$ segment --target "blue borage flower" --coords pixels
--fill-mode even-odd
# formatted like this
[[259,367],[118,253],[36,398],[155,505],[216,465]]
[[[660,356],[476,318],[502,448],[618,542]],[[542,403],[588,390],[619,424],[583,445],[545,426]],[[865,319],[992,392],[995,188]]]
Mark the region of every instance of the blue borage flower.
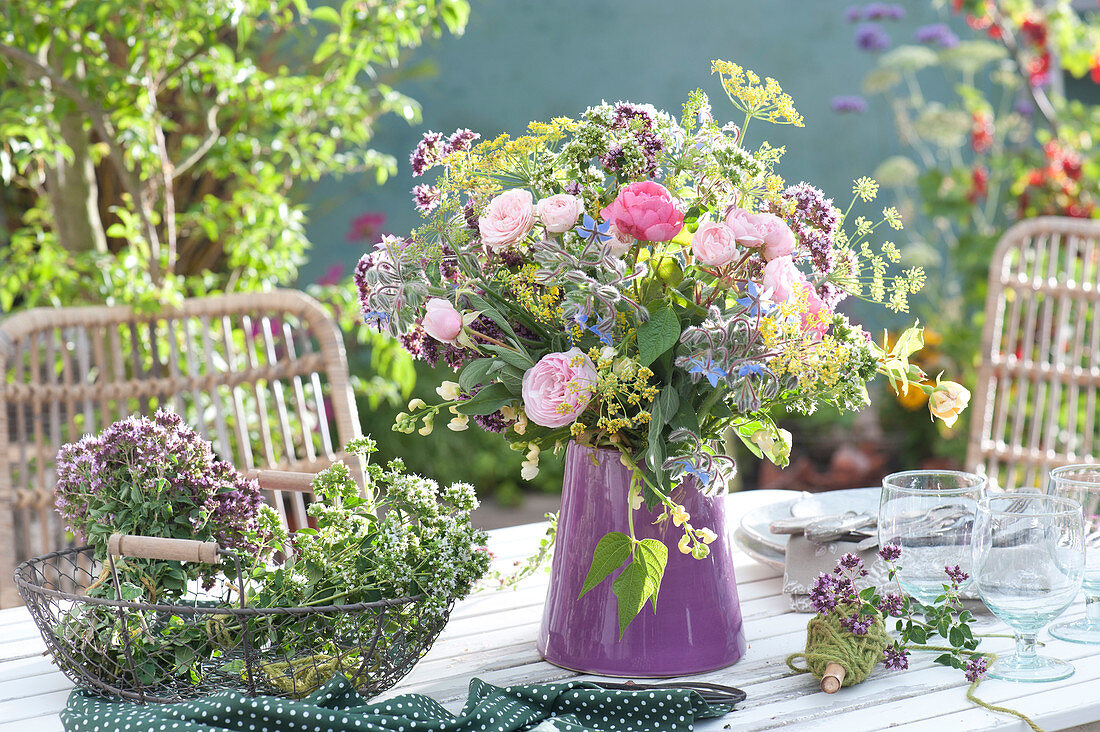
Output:
[[609,232],[610,222],[597,223],[590,215],[584,214],[582,222],[578,230],[582,237],[589,239],[595,236],[595,240],[599,243],[603,243],[608,241],[612,238]]
[[599,338],[600,342],[607,346],[613,346],[613,342],[610,334],[601,328],[599,321],[594,325],[589,325],[587,322],[589,314],[581,310],[572,318],[582,329],[587,330],[593,333]]
[[740,365],[736,372],[736,376],[742,378],[753,375],[763,377],[774,377],[774,373],[769,369],[761,364],[753,363]]
[[716,387],[719,379],[728,376],[728,372],[715,364],[711,358],[705,358],[701,357],[688,358],[689,367],[688,374],[701,374],[708,380],[712,387]]
[[745,296],[736,300],[737,304],[747,309],[748,314],[754,317],[768,315],[777,305],[770,300],[771,294],[771,290],[761,289],[756,283],[748,282],[746,288],[746,292]]
[[366,325],[380,325],[389,321],[390,317],[389,314],[383,311],[365,311],[363,314],[363,320]]
[[687,459],[683,459],[675,462],[674,464],[682,468],[685,474],[691,475],[697,478],[703,486],[709,485],[713,476],[709,472],[705,471],[694,463]]

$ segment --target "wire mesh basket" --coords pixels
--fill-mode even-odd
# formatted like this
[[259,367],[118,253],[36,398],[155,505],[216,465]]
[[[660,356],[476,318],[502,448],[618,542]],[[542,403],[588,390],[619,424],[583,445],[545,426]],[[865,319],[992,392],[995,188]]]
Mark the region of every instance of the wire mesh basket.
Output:
[[[22,563],[15,571],[15,582],[57,665],[77,686],[90,691],[145,703],[181,701],[232,688],[252,696],[266,694],[300,699],[340,672],[368,699],[390,687],[409,672],[437,638],[451,610],[428,612],[422,595],[355,604],[311,607],[246,607],[244,581],[221,581],[207,591],[192,582],[186,597],[170,605],[124,600],[113,557],[124,556],[159,560],[219,562],[219,555],[237,558],[210,542],[112,535],[106,571],[88,546],[53,552]],[[100,575],[113,578],[115,600],[88,596],[88,589],[103,581]]]

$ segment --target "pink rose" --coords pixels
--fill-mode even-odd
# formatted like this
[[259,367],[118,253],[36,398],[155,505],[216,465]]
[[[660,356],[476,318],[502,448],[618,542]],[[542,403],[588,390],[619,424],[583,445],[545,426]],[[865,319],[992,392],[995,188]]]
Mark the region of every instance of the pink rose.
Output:
[[763,240],[764,245],[763,254],[764,258],[769,261],[791,254],[795,249],[796,243],[794,234],[785,221],[772,213],[760,213],[753,216],[756,232]]
[[754,248],[762,245],[764,240],[757,230],[754,214],[744,209],[734,208],[727,213],[725,220],[726,225],[733,231],[736,241],[741,245]]
[[725,222],[733,231],[736,239],[739,244],[753,248],[763,246],[763,255],[766,260],[770,261],[778,257],[789,255],[794,251],[796,245],[795,236],[785,221],[771,213],[751,213],[743,209],[733,208],[727,214]]
[[530,192],[522,189],[512,189],[499,194],[490,201],[484,214],[479,219],[479,229],[482,242],[491,248],[496,249],[518,241],[531,231],[534,224],[533,209],[533,198]]
[[657,242],[670,240],[680,232],[683,226],[684,215],[669,191],[664,186],[652,181],[644,181],[630,184],[620,189],[617,198],[600,212],[601,218],[615,226],[622,233],[640,240]]
[[619,258],[623,257],[630,249],[634,245],[635,241],[632,237],[626,236],[613,225],[609,225],[607,234],[611,237],[604,245],[612,256]]
[[540,200],[535,207],[536,215],[549,233],[563,233],[573,228],[583,211],[583,202],[578,197],[567,194],[557,194]]
[[791,256],[776,257],[767,263],[763,270],[761,285],[765,290],[771,290],[771,300],[776,303],[782,303],[789,299],[791,295],[799,290],[808,283],[803,274],[798,270]]
[[421,325],[428,334],[436,340],[448,343],[453,343],[462,331],[463,324],[461,315],[449,300],[433,298],[427,301],[425,314],[422,319]]
[[522,396],[527,417],[536,424],[552,428],[560,427],[574,422],[576,418],[588,405],[597,382],[597,374],[594,364],[578,347],[565,352],[547,354],[525,373],[522,380]]
[[739,254],[734,230],[723,223],[703,222],[699,226],[692,239],[691,245],[694,256],[699,263],[709,266],[721,267],[736,260]]

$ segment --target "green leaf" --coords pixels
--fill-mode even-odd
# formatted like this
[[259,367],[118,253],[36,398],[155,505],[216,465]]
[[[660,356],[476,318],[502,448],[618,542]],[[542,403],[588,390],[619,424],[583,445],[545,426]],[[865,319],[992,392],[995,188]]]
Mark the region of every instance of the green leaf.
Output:
[[494,383],[483,388],[469,400],[454,406],[460,414],[475,416],[492,414],[502,407],[513,402],[515,398],[502,383]]
[[637,615],[648,600],[652,599],[656,608],[656,598],[667,562],[667,547],[662,543],[654,539],[646,539],[636,544],[633,561],[628,564],[626,568],[614,581],[612,587],[618,599],[618,617],[621,637],[626,628]]
[[949,653],[943,653],[934,660],[934,663],[947,666],[953,666],[954,657]]
[[522,381],[523,373],[510,366],[506,366],[494,375],[514,396],[520,396],[522,391]]
[[341,22],[339,13],[334,8],[325,6],[318,6],[312,10],[312,19],[319,20],[334,25],[339,26]]
[[650,577],[655,585],[651,598],[653,609],[656,614],[657,607],[657,597],[667,563],[668,555],[668,547],[662,542],[655,539],[644,539],[638,545],[637,552],[647,556],[647,567],[650,573]]
[[674,310],[666,304],[662,302],[649,308],[650,318],[638,328],[637,337],[639,352],[639,363],[644,366],[648,366],[664,353],[675,346],[681,335],[680,325]]
[[464,366],[459,376],[458,382],[463,391],[470,392],[476,385],[485,383],[488,379],[489,370],[498,364],[495,358],[481,358],[470,362]]
[[962,630],[957,626],[955,627],[951,627],[947,636],[950,644],[954,647],[960,647],[967,639]]
[[490,344],[483,347],[487,350],[494,353],[506,363],[515,367],[525,372],[536,364],[526,353],[520,351]]
[[629,536],[620,532],[611,532],[601,538],[597,544],[593,554],[591,565],[578,598],[582,597],[601,582],[612,572],[622,566],[629,557],[632,542]]
[[927,634],[924,628],[914,624],[908,630],[909,637],[915,644],[924,644],[927,640]]

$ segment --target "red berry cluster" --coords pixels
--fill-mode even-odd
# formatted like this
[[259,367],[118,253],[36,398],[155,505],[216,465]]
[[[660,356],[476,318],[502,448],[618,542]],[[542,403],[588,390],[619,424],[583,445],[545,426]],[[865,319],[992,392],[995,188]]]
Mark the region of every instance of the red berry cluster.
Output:
[[977,111],[972,114],[972,120],[970,132],[970,140],[971,146],[974,152],[980,154],[987,152],[990,148],[993,141],[994,125],[993,117],[991,113],[987,111]]
[[1026,45],[1030,51],[1026,64],[1026,71],[1030,84],[1034,87],[1044,86],[1050,81],[1051,61],[1051,55],[1048,40],[1048,29],[1045,16],[1036,11],[1028,14],[1021,22],[1019,28],[1021,39]]
[[971,170],[971,181],[967,196],[968,201],[972,204],[983,198],[988,194],[989,172],[988,168],[982,165],[975,165]]
[[[1096,205],[1091,196],[1080,184],[1082,173],[1082,157],[1077,151],[1064,147],[1058,141],[1049,141],[1044,147],[1045,166],[1030,169],[1023,178],[1025,187],[1018,200],[1018,204],[1021,215],[1033,215],[1037,214],[1060,215],[1082,218],[1090,217]],[[1035,211],[1027,210],[1034,205]]]

